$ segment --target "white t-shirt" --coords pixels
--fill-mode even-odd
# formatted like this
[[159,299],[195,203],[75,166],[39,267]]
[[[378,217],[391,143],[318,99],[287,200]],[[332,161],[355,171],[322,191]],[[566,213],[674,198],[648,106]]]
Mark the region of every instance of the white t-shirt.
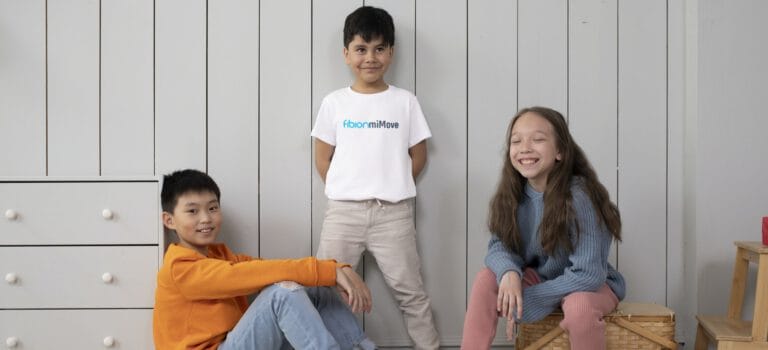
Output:
[[431,133],[417,99],[411,92],[390,85],[387,90],[372,94],[364,94],[356,92],[349,87],[333,91],[323,99],[311,136],[335,147],[334,153],[326,178],[325,192],[327,197],[334,200],[359,200],[378,199],[395,202],[416,196],[416,189],[412,174],[412,162],[408,152],[409,148],[430,137]]

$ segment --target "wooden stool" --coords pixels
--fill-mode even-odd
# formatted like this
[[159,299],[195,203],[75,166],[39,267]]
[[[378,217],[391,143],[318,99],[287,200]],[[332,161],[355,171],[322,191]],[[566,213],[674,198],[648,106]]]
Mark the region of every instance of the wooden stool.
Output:
[[[698,323],[695,350],[706,350],[710,340],[714,340],[717,349],[735,350],[740,349],[768,349],[768,246],[764,246],[761,242],[744,242],[736,241],[737,248],[730,299],[727,316],[707,316],[697,315]],[[753,321],[740,320],[743,305],[749,262],[757,263],[758,267]]]

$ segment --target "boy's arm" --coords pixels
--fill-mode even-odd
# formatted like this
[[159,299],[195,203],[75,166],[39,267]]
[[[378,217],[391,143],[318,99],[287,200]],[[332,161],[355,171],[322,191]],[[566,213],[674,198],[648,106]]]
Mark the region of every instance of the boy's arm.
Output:
[[327,173],[329,169],[335,148],[335,147],[329,144],[322,141],[318,138],[315,138],[315,149],[316,167],[321,178],[325,182]]
[[426,163],[427,159],[427,149],[426,140],[422,140],[422,141],[415,145],[409,148],[409,154],[412,160],[412,168],[413,178],[416,179],[419,175],[423,169]]
[[336,268],[342,266],[331,260],[318,260],[312,257],[298,259],[266,260],[253,260],[235,263],[229,261],[209,258],[200,259],[190,258],[179,259],[171,264],[170,275],[172,282],[185,297],[192,300],[211,299],[218,299],[251,294],[270,284],[281,281],[291,280],[307,286],[333,286],[336,282]]

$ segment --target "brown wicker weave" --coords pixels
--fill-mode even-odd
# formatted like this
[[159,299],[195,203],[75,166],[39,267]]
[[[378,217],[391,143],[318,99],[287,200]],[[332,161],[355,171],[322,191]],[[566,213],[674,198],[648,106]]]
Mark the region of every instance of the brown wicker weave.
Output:
[[[642,349],[667,349],[670,345],[674,348],[675,322],[673,311],[663,306],[652,304],[628,303],[620,303],[618,309],[605,317],[606,323],[606,335],[607,349],[627,350]],[[516,350],[524,350],[544,349],[551,350],[570,350],[568,335],[559,328],[559,324],[563,317],[562,312],[557,312],[536,323],[520,324],[520,333],[516,341]],[[648,330],[651,334],[642,335],[637,332],[644,333]],[[554,336],[552,340],[540,339],[544,337],[550,338]],[[638,330],[636,325],[643,328]],[[539,344],[533,344],[540,340]],[[626,327],[635,328],[631,330]]]

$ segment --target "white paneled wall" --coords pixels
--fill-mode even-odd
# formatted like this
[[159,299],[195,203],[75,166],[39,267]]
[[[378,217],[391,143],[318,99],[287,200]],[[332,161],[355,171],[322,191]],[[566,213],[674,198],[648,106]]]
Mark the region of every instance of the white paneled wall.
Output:
[[101,112],[100,117],[101,175],[154,175],[154,88],[154,60],[153,1],[149,0],[131,1],[110,1],[102,2],[101,13]]
[[46,9],[44,0],[35,1],[0,1],[0,87],[0,145],[3,150],[0,154],[0,176],[38,176],[45,175],[47,171],[46,160],[46,118],[47,114],[46,59]]
[[[539,104],[555,108],[567,116],[573,133],[621,210],[624,221],[624,241],[611,257],[628,280],[630,300],[665,304],[673,292],[667,286],[669,234],[667,230],[667,163],[668,121],[667,59],[667,1],[451,0],[346,0],[342,1],[282,0],[140,0],[88,0],[24,1],[0,0],[0,145],[6,152],[0,153],[0,176],[123,176],[163,174],[181,168],[199,168],[212,174],[222,188],[226,222],[222,239],[240,251],[269,258],[310,256],[318,244],[325,208],[323,184],[314,170],[312,140],[309,134],[323,96],[353,80],[342,57],[342,29],[345,16],[362,4],[386,8],[396,22],[395,60],[387,75],[388,83],[416,92],[431,128],[428,165],[419,179],[416,218],[423,274],[443,343],[456,346],[460,341],[466,302],[474,275],[482,266],[488,234],[486,227],[487,206],[497,182],[503,157],[505,128],[518,108]],[[363,271],[374,293],[374,312],[363,317],[366,331],[383,346],[410,345],[400,314],[372,258],[365,256]]]
[[260,205],[259,200],[259,143],[260,139],[259,114],[259,3],[247,0],[209,2],[208,7],[208,86],[207,151],[208,173],[215,178],[222,192],[223,207],[226,213],[235,212],[240,214],[227,216],[223,228],[223,239],[244,253],[258,255],[260,245],[259,232]]
[[163,174],[182,168],[195,168],[207,171],[207,135],[207,50],[207,0],[164,0],[155,2],[155,29],[154,38],[155,78],[153,87],[155,92],[155,121],[154,125],[155,145],[155,159],[156,174]]
[[311,129],[312,97],[311,77],[312,63],[312,0],[285,1],[281,0],[262,0],[260,7],[261,12],[260,23],[260,161],[260,229],[261,253],[265,258],[311,256],[311,179],[312,173],[311,140],[308,136]]
[[557,110],[567,116],[568,98],[568,65],[569,61],[568,40],[568,1],[554,0],[527,1],[519,0],[518,5],[516,34],[517,38],[518,67],[517,92],[519,107],[538,105],[546,106]]
[[662,304],[666,303],[667,291],[667,231],[667,197],[667,103],[666,0],[639,2],[620,2],[619,6],[618,137],[618,203],[623,223],[623,241],[618,248],[619,268],[630,283],[636,281],[628,290],[627,297],[635,300],[642,299]]
[[48,175],[62,176],[99,175],[100,167],[100,120],[99,115],[100,93],[100,2],[95,0],[63,0],[48,3],[47,16],[47,133]]

